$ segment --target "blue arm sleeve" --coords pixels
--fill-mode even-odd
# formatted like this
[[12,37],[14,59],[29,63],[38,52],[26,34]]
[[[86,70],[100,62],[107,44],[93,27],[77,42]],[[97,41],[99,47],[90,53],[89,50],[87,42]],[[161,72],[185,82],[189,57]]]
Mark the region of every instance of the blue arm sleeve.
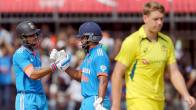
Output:
[[110,63],[109,59],[107,55],[102,55],[104,56],[97,56],[95,59],[95,66],[96,70],[95,68],[97,75],[104,75],[109,76],[110,74]]

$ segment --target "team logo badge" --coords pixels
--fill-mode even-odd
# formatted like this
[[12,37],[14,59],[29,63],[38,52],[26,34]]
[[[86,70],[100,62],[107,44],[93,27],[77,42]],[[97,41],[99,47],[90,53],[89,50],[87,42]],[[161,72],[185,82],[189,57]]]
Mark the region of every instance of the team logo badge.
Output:
[[143,51],[144,55],[148,50],[148,48],[145,48]]
[[104,71],[108,68],[104,65],[101,65],[100,68],[103,72]]
[[31,23],[29,22],[28,24],[31,29],[35,29],[35,26]]
[[166,52],[167,51],[167,47],[164,45],[162,45],[162,51]]

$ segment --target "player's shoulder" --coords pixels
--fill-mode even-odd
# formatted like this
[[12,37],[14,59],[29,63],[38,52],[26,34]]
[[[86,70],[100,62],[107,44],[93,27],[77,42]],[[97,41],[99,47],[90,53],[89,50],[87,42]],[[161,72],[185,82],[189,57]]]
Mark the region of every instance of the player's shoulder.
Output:
[[15,53],[18,54],[24,53],[26,49],[22,46],[21,47],[17,49]]
[[137,31],[135,32],[134,32],[129,35],[124,39],[127,40],[135,40],[133,41],[138,40],[139,40],[139,32]]
[[104,56],[106,54],[104,49],[100,46],[97,48],[96,48],[95,52],[97,56]]
[[137,45],[140,41],[141,40],[139,31],[135,31],[137,32],[134,32],[127,36],[123,41],[123,45]]
[[105,50],[103,48],[101,44],[99,45],[95,48],[95,49],[93,53],[95,57],[103,57],[107,56],[107,54]]
[[172,41],[171,37],[161,32],[159,32],[158,35],[163,39],[169,43],[172,43]]
[[13,56],[20,56],[26,54],[25,48],[21,46],[21,47],[18,48],[15,52]]

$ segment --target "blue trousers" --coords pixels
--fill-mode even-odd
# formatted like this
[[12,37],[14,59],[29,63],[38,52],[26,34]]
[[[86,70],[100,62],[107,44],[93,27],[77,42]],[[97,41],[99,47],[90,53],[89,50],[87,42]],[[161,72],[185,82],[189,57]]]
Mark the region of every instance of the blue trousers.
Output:
[[15,110],[48,110],[48,105],[47,100],[45,94],[28,93],[27,93],[17,93],[16,97],[15,106]]

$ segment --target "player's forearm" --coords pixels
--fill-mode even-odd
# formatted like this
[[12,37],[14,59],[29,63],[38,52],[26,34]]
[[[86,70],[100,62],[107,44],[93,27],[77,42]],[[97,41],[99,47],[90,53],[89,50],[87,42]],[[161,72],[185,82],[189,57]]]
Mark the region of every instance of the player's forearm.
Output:
[[115,66],[114,72],[112,74],[112,106],[113,110],[115,108],[117,108],[117,110],[120,110],[121,97],[122,91],[122,84],[124,75],[127,67],[123,64],[119,62],[117,62]]
[[106,76],[99,76],[99,90],[98,97],[102,97],[104,99],[105,96],[108,83],[108,80]]
[[49,67],[44,67],[46,68],[36,69],[31,73],[30,78],[34,80],[40,79],[41,78],[48,74],[52,73],[52,69]]
[[78,81],[82,81],[81,80],[82,73],[79,71],[70,67],[68,67],[65,71],[69,76]]
[[183,77],[180,72],[175,72],[170,75],[170,79],[172,83],[177,90],[182,96],[186,96],[189,95],[188,91],[186,87],[185,81]]
[[122,91],[122,77],[120,77],[115,73],[113,73],[112,80],[112,105],[113,107],[118,109],[119,110],[120,110],[121,97]]

